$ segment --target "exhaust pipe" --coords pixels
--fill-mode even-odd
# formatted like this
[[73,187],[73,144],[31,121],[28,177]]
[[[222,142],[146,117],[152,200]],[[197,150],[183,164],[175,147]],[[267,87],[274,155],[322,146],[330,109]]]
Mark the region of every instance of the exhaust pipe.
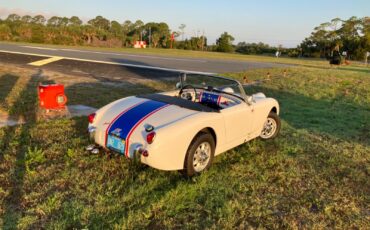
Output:
[[93,154],[99,154],[100,150],[98,148],[94,148],[91,152]]
[[95,145],[93,144],[88,145],[85,149],[87,150],[85,151],[89,151],[89,152],[95,149]]

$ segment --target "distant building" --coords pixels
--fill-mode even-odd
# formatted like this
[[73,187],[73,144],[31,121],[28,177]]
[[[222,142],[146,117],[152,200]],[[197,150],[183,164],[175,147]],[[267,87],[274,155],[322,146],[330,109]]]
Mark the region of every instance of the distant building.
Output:
[[145,41],[135,41],[134,48],[146,48],[146,46],[147,46]]

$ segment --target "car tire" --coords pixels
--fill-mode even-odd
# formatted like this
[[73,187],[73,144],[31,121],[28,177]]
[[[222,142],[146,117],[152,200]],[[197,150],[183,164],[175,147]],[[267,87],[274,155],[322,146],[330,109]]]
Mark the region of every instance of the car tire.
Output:
[[270,112],[265,122],[262,130],[260,136],[261,139],[265,140],[272,139],[276,137],[280,131],[281,125],[281,121],[279,116],[274,112]]
[[184,164],[184,168],[182,172],[185,176],[190,177],[200,173],[208,169],[211,165],[214,157],[215,147],[215,142],[213,136],[209,133],[205,132],[201,132],[193,139],[187,151]]

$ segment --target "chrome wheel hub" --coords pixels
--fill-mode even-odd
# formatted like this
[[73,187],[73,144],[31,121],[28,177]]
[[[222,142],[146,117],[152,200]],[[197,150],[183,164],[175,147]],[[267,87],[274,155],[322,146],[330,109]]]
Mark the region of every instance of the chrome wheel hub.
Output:
[[205,169],[209,162],[211,155],[211,147],[209,143],[207,142],[202,142],[196,149],[193,159],[193,165],[194,169],[196,172],[200,172]]
[[266,123],[265,121],[264,127],[262,131],[260,136],[265,139],[269,138],[273,136],[277,128],[277,124],[275,120],[272,118],[267,118]]

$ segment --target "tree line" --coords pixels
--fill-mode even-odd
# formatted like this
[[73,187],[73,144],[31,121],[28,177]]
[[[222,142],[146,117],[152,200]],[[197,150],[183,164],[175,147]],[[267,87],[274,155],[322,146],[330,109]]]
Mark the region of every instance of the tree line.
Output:
[[0,21],[0,40],[67,45],[81,45],[105,47],[132,47],[136,41],[145,41],[151,48],[170,48],[172,35],[176,38],[172,45],[173,48],[189,50],[198,50],[222,52],[235,52],[245,54],[271,55],[278,51],[284,56],[299,57],[328,57],[335,46],[339,45],[343,51],[347,52],[348,58],[362,60],[367,51],[370,51],[370,18],[366,17],[362,18],[352,17],[347,20],[336,18],[315,28],[311,35],[295,48],[283,48],[281,45],[277,47],[270,46],[261,42],[257,43],[252,43],[240,42],[236,45],[233,45],[234,37],[225,31],[216,41],[216,45],[211,45],[207,44],[207,37],[203,35],[184,39],[184,30],[187,25],[181,24],[178,31],[171,31],[167,23],[163,22],[158,23],[154,22],[145,23],[140,20],[134,22],[127,20],[122,23],[115,20],[111,21],[101,16],[98,16],[84,23],[78,16],[66,17],[51,16],[48,20],[42,15],[31,16],[27,15],[22,16],[15,14],[11,14],[5,19]]
[[331,53],[336,46],[340,47],[341,52],[346,51],[348,59],[362,60],[365,58],[366,52],[370,52],[370,17],[356,18],[358,17],[352,17],[346,20],[343,20],[339,18],[335,18],[328,22],[323,23],[316,27],[309,37],[305,39],[297,48],[303,57],[317,57],[326,58],[330,57]]
[[[180,31],[171,31],[167,23],[162,22],[158,23],[154,22],[145,23],[140,20],[134,22],[127,20],[122,23],[115,20],[111,21],[101,16],[98,16],[84,23],[78,16],[66,17],[51,16],[48,20],[42,15],[31,16],[27,15],[22,16],[15,14],[11,14],[5,19],[0,21],[0,40],[39,43],[67,45],[83,45],[105,47],[132,47],[136,41],[144,41],[153,48],[170,48],[171,36],[179,37],[184,35],[185,24],[179,27]],[[207,39],[204,35],[175,42],[174,48],[194,50],[207,50]]]
[[198,50],[222,52],[235,52],[247,54],[261,54],[274,53],[277,49],[266,44],[260,43],[239,43],[237,46],[233,45],[234,37],[225,31],[217,40],[215,45],[208,45],[206,35],[196,36],[184,39],[184,30],[187,25],[181,24],[178,31],[171,31],[167,23],[162,22],[158,23],[154,22],[145,23],[140,20],[134,22],[127,20],[122,23],[115,21],[111,21],[101,16],[98,16],[84,23],[78,16],[66,17],[51,16],[48,20],[42,15],[31,16],[27,15],[22,16],[15,14],[11,14],[5,19],[0,21],[0,40],[11,41],[67,45],[83,45],[105,47],[132,47],[136,41],[144,41],[153,48],[170,48],[172,32],[176,40],[173,45],[173,48],[189,50]]

